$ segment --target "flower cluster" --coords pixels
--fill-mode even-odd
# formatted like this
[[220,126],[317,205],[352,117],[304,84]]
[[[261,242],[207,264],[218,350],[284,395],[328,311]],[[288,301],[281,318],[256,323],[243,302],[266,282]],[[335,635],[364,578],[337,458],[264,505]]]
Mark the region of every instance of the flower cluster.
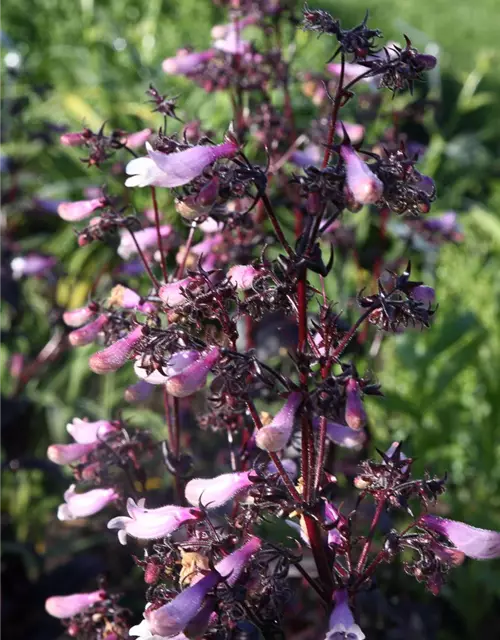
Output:
[[[166,432],[160,440],[122,420],[75,420],[66,427],[73,443],[51,445],[46,455],[55,464],[71,466],[75,481],[66,492],[57,516],[63,521],[110,512],[107,528],[133,550],[135,563],[144,571],[145,603],[142,621],[130,627],[128,616],[106,589],[48,599],[47,612],[65,621],[69,635],[80,638],[156,640],[194,638],[286,637],[295,606],[302,598],[323,613],[310,623],[316,636],[331,639],[366,637],[354,617],[358,593],[373,590],[379,565],[400,560],[405,571],[437,595],[450,569],[468,558],[487,559],[500,556],[500,535],[433,514],[447,477],[414,474],[414,462],[397,442],[376,458],[370,456],[369,398],[382,397],[380,385],[355,362],[360,351],[368,357],[367,340],[377,344],[390,333],[431,328],[436,294],[432,287],[410,277],[420,263],[417,253],[409,262],[408,247],[391,264],[381,248],[362,288],[343,312],[326,293],[337,259],[356,254],[356,215],[363,207],[384,246],[389,214],[399,214],[408,234],[419,234],[434,245],[460,237],[454,213],[426,218],[437,195],[433,180],[420,172],[409,141],[391,126],[380,140],[371,140],[364,127],[338,117],[358,89],[371,116],[382,112],[378,89],[409,90],[437,62],[410,44],[375,48],[382,33],[367,26],[367,18],[350,30],[324,10],[304,8],[304,29],[336,38],[339,61],[307,76],[294,75],[280,47],[281,26],[298,23],[288,3],[269,0],[231,3],[229,23],[214,27],[212,47],[202,52],[183,50],[163,61],[165,75],[185,75],[207,91],[227,90],[234,108],[234,119],[223,137],[202,130],[200,123],[179,121],[177,99],[150,86],[147,93],[163,122],[159,130],[66,133],[61,144],[88,148],[88,165],[104,168],[111,155],[129,160],[119,165],[122,199],[110,187],[96,197],[58,204],[61,219],[87,225],[77,229],[78,245],[104,241],[113,247],[121,266],[97,278],[87,305],[61,314],[70,347],[97,345],[87,364],[98,375],[128,374],[131,384],[123,392],[123,402],[152,407],[151,399],[162,395]],[[295,120],[290,86],[296,79],[320,110],[316,120],[300,131]],[[242,35],[249,26],[266,34],[262,50]],[[158,496],[147,491],[153,472],[169,480]],[[130,208],[130,200],[151,195],[152,209],[143,212]],[[49,268],[40,260],[35,266],[11,264],[20,276]],[[176,223],[165,224],[159,203],[177,213]],[[169,120],[180,130],[166,134]],[[284,109],[274,100],[279,92]]]

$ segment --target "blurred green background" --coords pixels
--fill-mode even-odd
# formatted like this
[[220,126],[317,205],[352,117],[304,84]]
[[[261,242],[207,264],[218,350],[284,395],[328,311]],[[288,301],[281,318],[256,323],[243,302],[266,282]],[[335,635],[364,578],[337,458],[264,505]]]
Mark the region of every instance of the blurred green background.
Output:
[[[65,354],[29,382],[20,397],[13,398],[14,384],[9,373],[9,357],[18,351],[33,359],[49,338],[51,298],[63,307],[84,303],[96,271],[113,256],[111,250],[92,246],[77,252],[71,227],[31,206],[34,198],[77,199],[86,185],[101,186],[104,176],[86,169],[75,152],[58,147],[56,124],[78,131],[83,124],[97,129],[105,119],[113,127],[131,130],[158,124],[143,93],[151,81],[164,93],[180,94],[181,116],[201,118],[206,128],[224,128],[232,115],[229,101],[219,94],[209,97],[186,80],[164,77],[160,62],[185,44],[204,49],[210,44],[210,26],[222,21],[222,13],[207,0],[160,1],[25,0],[4,4],[2,33],[3,107],[2,155],[21,168],[14,177],[3,174],[4,222],[21,252],[36,249],[58,256],[65,274],[55,283],[27,280],[16,293],[17,307],[11,300],[2,306],[2,394],[9,420],[4,420],[4,463],[29,451],[33,461],[14,473],[7,467],[3,475],[2,510],[6,515],[4,554],[33,585],[54,569],[60,549],[50,546],[50,533],[64,480],[47,472],[42,463],[48,443],[63,440],[66,422],[74,416],[109,417],[119,405],[130,371],[96,380],[86,367],[91,347]],[[432,214],[456,209],[465,234],[460,245],[447,245],[427,258],[424,275],[436,287],[439,312],[430,332],[411,332],[384,342],[382,365],[374,372],[383,386],[386,399],[369,402],[376,444],[382,448],[395,439],[406,439],[419,469],[450,473],[450,487],[445,498],[451,517],[500,531],[500,161],[499,20],[496,0],[420,0],[353,0],[309,4],[329,9],[351,26],[370,8],[371,24],[383,30],[385,38],[400,40],[405,32],[417,47],[438,55],[441,64],[430,80],[431,95],[439,104],[423,169],[436,179],[439,197]],[[500,577],[498,563],[469,563],[453,573],[442,594],[444,616],[438,639],[475,638],[499,623]],[[297,68],[318,71],[330,54],[327,40],[299,33]],[[162,428],[162,419],[153,412],[125,409],[123,414],[142,426]],[[402,586],[422,601],[429,597],[407,578]],[[82,542],[68,535],[66,554],[80,552]],[[83,543],[90,547],[100,542],[96,532]],[[56,637],[39,630],[34,638]],[[167,219],[174,217],[164,202]]]

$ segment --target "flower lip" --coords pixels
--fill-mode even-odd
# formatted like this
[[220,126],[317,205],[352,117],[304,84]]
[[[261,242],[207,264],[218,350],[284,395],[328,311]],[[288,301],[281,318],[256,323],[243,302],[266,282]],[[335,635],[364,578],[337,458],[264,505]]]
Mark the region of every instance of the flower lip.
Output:
[[251,475],[254,472],[249,471],[223,474],[214,478],[205,479],[197,478],[190,480],[187,484],[185,490],[185,496],[188,503],[194,506],[202,505],[206,509],[215,509],[225,504],[254,484]]
[[73,594],[64,596],[53,596],[47,599],[45,603],[45,609],[49,615],[62,619],[70,618],[82,612],[94,604],[104,599],[105,595],[104,591],[93,591],[95,592]]

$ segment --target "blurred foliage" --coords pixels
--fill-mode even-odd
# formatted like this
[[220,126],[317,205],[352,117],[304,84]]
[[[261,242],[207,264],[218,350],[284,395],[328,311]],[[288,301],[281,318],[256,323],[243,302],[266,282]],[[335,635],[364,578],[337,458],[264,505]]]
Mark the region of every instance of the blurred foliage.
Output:
[[[4,555],[16,558],[27,586],[54,570],[49,543],[54,511],[68,480],[44,458],[48,443],[65,440],[65,425],[72,417],[107,418],[122,404],[123,387],[134,377],[129,369],[103,379],[90,375],[87,362],[92,346],[62,354],[54,365],[43,368],[18,395],[8,369],[11,355],[19,352],[32,361],[49,340],[53,303],[63,308],[79,306],[87,297],[96,271],[115,257],[112,249],[92,245],[76,252],[72,228],[32,203],[35,199],[80,197],[83,187],[104,182],[98,170],[87,171],[76,151],[63,149],[56,144],[60,124],[77,131],[84,124],[97,129],[105,119],[111,126],[131,130],[157,124],[143,93],[151,81],[170,95],[180,94],[180,117],[197,117],[218,132],[231,120],[231,106],[224,95],[207,96],[184,79],[164,78],[160,62],[185,43],[201,49],[209,46],[209,25],[220,22],[222,13],[207,0],[161,1],[25,0],[3,6],[2,59],[3,111],[2,158],[18,167],[15,184],[4,172],[4,210],[17,251],[37,250],[57,256],[61,265],[54,281],[30,279],[3,291],[1,370],[3,394],[3,462],[19,460],[20,469],[7,466],[2,489]],[[405,439],[408,453],[417,457],[417,467],[439,473],[448,470],[451,484],[446,495],[450,516],[479,526],[500,529],[500,300],[500,149],[498,69],[496,0],[440,2],[359,1],[310,3],[332,9],[352,25],[369,6],[374,24],[390,38],[401,39],[401,32],[407,33],[418,47],[440,55],[441,67],[430,75],[429,97],[437,103],[436,118],[427,122],[431,135],[422,171],[435,177],[440,197],[432,212],[458,210],[464,230],[465,242],[425,254],[420,275],[436,287],[439,310],[431,331],[386,338],[375,364],[370,363],[386,397],[369,401],[375,442],[381,449],[395,439]],[[461,637],[478,637],[487,632],[493,602],[500,603],[498,564],[469,563],[454,573],[442,596],[449,601],[450,629],[443,622],[440,639],[456,638],[456,629],[467,630]],[[296,68],[318,70],[330,55],[329,42],[299,32]],[[124,416],[153,430],[162,428],[161,418],[153,411],[124,409]],[[310,106],[299,93],[293,96],[301,117],[308,117]],[[98,528],[84,540],[89,548],[99,547]],[[75,540],[63,550],[67,557],[82,552]],[[166,220],[174,220],[173,209],[162,193]],[[37,592],[37,606],[51,591],[46,585]],[[425,598],[421,589],[412,589],[409,579],[404,584],[416,598]]]

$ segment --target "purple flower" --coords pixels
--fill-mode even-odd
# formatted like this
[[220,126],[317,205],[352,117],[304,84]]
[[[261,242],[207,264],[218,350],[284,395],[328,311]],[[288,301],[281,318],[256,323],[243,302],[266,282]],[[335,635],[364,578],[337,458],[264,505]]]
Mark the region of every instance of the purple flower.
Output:
[[142,327],[138,326],[126,336],[105,349],[97,352],[92,355],[89,360],[89,365],[92,371],[98,374],[104,374],[115,371],[123,366],[127,361],[135,346],[142,337]]
[[137,309],[142,312],[147,313],[152,312],[155,308],[155,304],[148,302],[141,302],[142,299],[140,295],[133,290],[122,285],[116,285],[112,290],[107,302],[108,306],[117,306],[126,309]]
[[425,304],[432,303],[435,298],[435,291],[432,287],[424,285],[420,285],[412,289],[411,293],[411,297],[416,300]]
[[132,403],[137,403],[146,401],[150,396],[154,388],[154,386],[144,380],[140,380],[136,383],[131,385],[125,390],[124,394],[124,398],[127,402]]
[[449,236],[461,235],[461,230],[460,226],[457,222],[457,216],[455,212],[449,211],[439,216],[427,218],[423,220],[423,226],[426,230],[443,234]]
[[60,465],[70,464],[79,460],[95,449],[97,442],[93,442],[91,443],[86,443],[58,444],[50,445],[47,450],[47,457],[54,463]]
[[[141,250],[146,251],[152,248],[156,248],[158,243],[158,237],[156,227],[148,227],[146,228],[134,233],[135,238]],[[127,260],[133,255],[137,253],[137,248],[131,235],[127,232],[122,232],[120,240],[120,244],[117,251],[118,255],[125,260]],[[160,228],[160,235],[163,241],[166,239],[175,236],[171,225],[162,225]]]
[[235,585],[252,556],[262,547],[262,540],[252,535],[249,540],[241,547],[217,563],[215,566],[216,571],[224,578],[226,583],[231,587]]
[[346,388],[345,420],[350,429],[359,430],[366,424],[366,415],[360,393],[359,383],[355,379],[351,378],[347,381]]
[[[343,425],[329,421],[327,421],[326,426],[327,432],[327,436],[331,441],[340,446],[351,449],[360,449],[368,437],[363,429],[355,430],[345,425]],[[313,421],[313,427],[319,430],[320,418],[314,416]]]
[[348,597],[347,590],[342,589],[335,592],[334,600],[335,598],[334,608],[329,621],[329,630],[324,640],[341,640],[345,638],[347,640],[363,640],[366,636],[355,622],[351,611],[348,605]]
[[198,66],[214,57],[216,52],[211,49],[206,51],[194,53],[178,53],[177,56],[165,59],[162,64],[162,68],[165,73],[173,75],[186,75],[195,71]]
[[108,529],[117,529],[119,542],[125,546],[127,535],[140,539],[153,540],[164,538],[188,522],[193,522],[203,517],[202,512],[197,509],[168,505],[159,508],[149,509],[144,508],[144,498],[137,503],[131,498],[127,499],[127,511],[130,517],[124,516],[115,517],[108,522]]
[[45,603],[45,609],[50,616],[62,619],[70,618],[82,612],[103,599],[105,595],[103,591],[93,591],[95,592],[81,593],[64,596],[54,596],[47,599]]
[[71,485],[64,495],[65,502],[59,506],[57,514],[58,519],[62,521],[70,520],[78,518],[82,518],[96,514],[119,497],[115,490],[110,488],[101,488],[95,489],[79,494],[75,492],[75,485]]
[[335,132],[340,136],[344,136],[344,129],[347,134],[351,142],[355,144],[360,143],[364,136],[365,132],[364,126],[359,124],[342,121],[337,121]]
[[252,288],[255,278],[259,275],[259,271],[250,265],[233,265],[228,271],[227,276],[237,288],[239,290],[247,290]]
[[70,332],[68,336],[69,341],[72,346],[82,346],[90,344],[95,341],[99,333],[101,332],[108,321],[108,315],[102,314],[96,318],[96,319],[82,327]]
[[[221,580],[220,574],[216,571],[212,571],[200,580],[183,591],[170,602],[157,609],[148,608],[145,612],[145,619],[148,629],[152,634],[156,634],[164,638],[172,638],[183,631],[196,615],[202,606],[209,591],[215,587]],[[141,637],[147,637],[142,634]]]
[[25,256],[18,256],[12,259],[10,264],[13,276],[13,278],[17,280],[23,277],[30,276],[37,276],[42,275],[56,264],[57,261],[55,257],[51,256],[45,256],[37,254],[30,254]]
[[357,203],[362,204],[372,204],[378,201],[382,195],[383,191],[383,184],[378,177],[374,174],[366,163],[360,159],[352,147],[348,145],[342,145],[340,151],[341,156],[345,163],[346,167],[346,173],[347,185]]
[[296,413],[302,401],[302,394],[298,392],[292,392],[289,396],[284,406],[276,415],[270,424],[262,428],[256,433],[255,438],[257,446],[262,449],[269,452],[275,452],[284,448],[291,437],[295,420]]
[[72,422],[66,425],[66,430],[78,444],[89,444],[97,442],[106,436],[117,431],[117,427],[111,422],[104,420],[100,420],[92,422],[75,417]]
[[[340,520],[340,515],[338,510],[330,503],[325,503],[325,519],[327,523],[332,524],[337,524]],[[328,544],[335,547],[342,544],[343,540],[341,534],[337,528],[333,528],[328,531]]]
[[63,315],[63,320],[66,325],[72,327],[79,327],[83,325],[91,319],[95,315],[96,311],[96,305],[88,305],[88,306],[64,312]]
[[300,167],[305,168],[311,166],[317,166],[321,160],[322,155],[321,153],[321,149],[318,145],[310,144],[302,150],[295,150],[289,157],[290,162]]
[[87,218],[96,210],[103,207],[106,201],[102,198],[95,198],[95,199],[72,202],[62,202],[58,207],[57,212],[62,219],[66,221],[75,222],[83,220]]
[[181,398],[191,395],[205,386],[208,374],[210,370],[220,358],[220,351],[218,347],[211,347],[206,353],[200,354],[198,359],[192,363],[191,358],[183,358],[183,351],[173,355],[168,362],[165,372],[167,376],[166,385],[167,392],[175,397]]
[[209,479],[193,479],[188,482],[185,489],[185,497],[189,504],[196,506],[202,504],[205,509],[215,509],[225,504],[234,498],[234,497],[253,485],[251,478],[252,471],[245,471],[225,474]]
[[238,55],[242,56],[250,51],[251,46],[248,41],[241,39],[240,34],[235,31],[237,30],[230,30],[225,36],[214,41],[213,45],[215,49],[222,51],[231,55]]
[[464,553],[468,557],[480,560],[485,560],[500,557],[500,532],[477,528],[458,521],[451,520],[429,514],[425,514],[420,520],[422,526],[445,537],[460,551]]

